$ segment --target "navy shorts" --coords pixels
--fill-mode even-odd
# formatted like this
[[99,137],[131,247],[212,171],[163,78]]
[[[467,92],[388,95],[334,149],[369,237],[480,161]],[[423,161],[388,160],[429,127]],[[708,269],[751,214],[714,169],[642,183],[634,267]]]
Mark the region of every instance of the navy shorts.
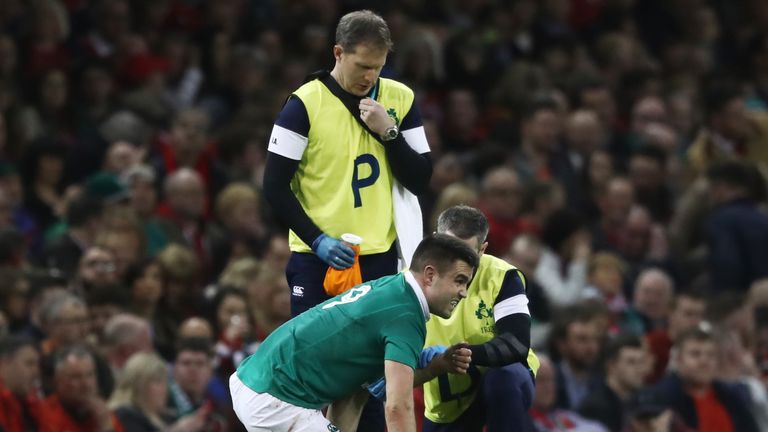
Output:
[[[314,306],[332,297],[327,295],[323,287],[323,283],[328,266],[313,253],[301,253],[293,252],[286,267],[286,276],[291,293],[291,316],[295,317]],[[383,253],[360,256],[361,273],[363,281],[369,281],[397,273],[398,256],[396,246],[394,243],[388,251]]]

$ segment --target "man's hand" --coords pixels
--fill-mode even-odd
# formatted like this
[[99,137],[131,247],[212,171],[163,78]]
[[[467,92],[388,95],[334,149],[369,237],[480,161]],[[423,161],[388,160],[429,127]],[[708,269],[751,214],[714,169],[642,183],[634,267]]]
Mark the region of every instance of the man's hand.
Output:
[[361,114],[361,120],[375,133],[379,136],[383,136],[387,128],[395,125],[395,120],[388,115],[384,106],[380,104],[376,101],[370,98],[365,98],[360,101],[359,107]]
[[433,376],[438,376],[445,373],[462,374],[466,374],[471,362],[471,351],[468,347],[469,345],[465,342],[461,342],[452,346],[439,355],[434,358],[427,366]]
[[322,234],[315,239],[312,244],[312,249],[320,259],[330,266],[338,270],[342,270],[351,267],[354,263],[355,252],[348,246],[338,239]]

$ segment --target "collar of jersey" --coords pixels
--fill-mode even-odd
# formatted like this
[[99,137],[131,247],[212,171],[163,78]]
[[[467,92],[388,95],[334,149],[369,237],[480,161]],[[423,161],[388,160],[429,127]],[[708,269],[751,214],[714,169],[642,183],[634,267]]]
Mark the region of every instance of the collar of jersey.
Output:
[[405,279],[408,284],[414,292],[419,302],[426,321],[430,319],[429,307],[425,296],[421,287],[413,275],[410,271],[405,271]]

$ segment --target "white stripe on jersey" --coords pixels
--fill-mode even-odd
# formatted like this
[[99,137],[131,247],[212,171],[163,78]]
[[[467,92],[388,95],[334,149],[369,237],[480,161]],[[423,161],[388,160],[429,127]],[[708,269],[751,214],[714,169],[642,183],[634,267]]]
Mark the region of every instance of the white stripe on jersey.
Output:
[[430,150],[423,125],[418,127],[402,131],[402,134],[406,141],[413,150],[420,154],[430,152]]
[[295,132],[277,125],[274,125],[269,141],[268,151],[294,160],[301,160],[303,154],[308,144],[308,138],[301,135]]
[[519,294],[509,298],[505,299],[494,306],[494,321],[497,322],[501,319],[512,314],[523,313],[527,315],[531,315],[528,308],[528,297],[524,294]]

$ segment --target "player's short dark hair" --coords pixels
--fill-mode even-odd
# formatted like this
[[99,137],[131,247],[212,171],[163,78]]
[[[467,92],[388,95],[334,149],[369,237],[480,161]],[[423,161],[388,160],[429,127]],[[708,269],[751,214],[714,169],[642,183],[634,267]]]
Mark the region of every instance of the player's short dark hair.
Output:
[[643,349],[643,342],[639,336],[631,333],[622,333],[611,339],[607,344],[605,350],[605,359],[607,363],[609,363],[619,358],[622,351],[626,348]]
[[473,269],[477,268],[479,261],[477,253],[468,245],[464,242],[454,237],[444,234],[433,234],[423,239],[416,249],[412,258],[411,268],[417,271],[421,271],[426,266],[431,264],[435,266],[440,273],[447,271],[450,266],[456,261],[462,261],[470,265]]
[[388,51],[392,48],[393,44],[388,26],[383,18],[370,10],[361,10],[348,13],[341,18],[336,28],[335,39],[335,43],[340,46],[346,51],[353,52],[358,44],[365,44],[377,48],[384,49]]
[[27,337],[16,335],[8,335],[0,338],[0,359],[11,357],[15,355],[20,350],[28,346],[37,349],[35,342],[31,339]]
[[448,208],[439,215],[437,225],[437,232],[443,234],[449,231],[457,237],[464,240],[476,237],[482,242],[486,240],[489,230],[489,224],[487,219],[483,213],[478,209],[464,205],[459,205]]

